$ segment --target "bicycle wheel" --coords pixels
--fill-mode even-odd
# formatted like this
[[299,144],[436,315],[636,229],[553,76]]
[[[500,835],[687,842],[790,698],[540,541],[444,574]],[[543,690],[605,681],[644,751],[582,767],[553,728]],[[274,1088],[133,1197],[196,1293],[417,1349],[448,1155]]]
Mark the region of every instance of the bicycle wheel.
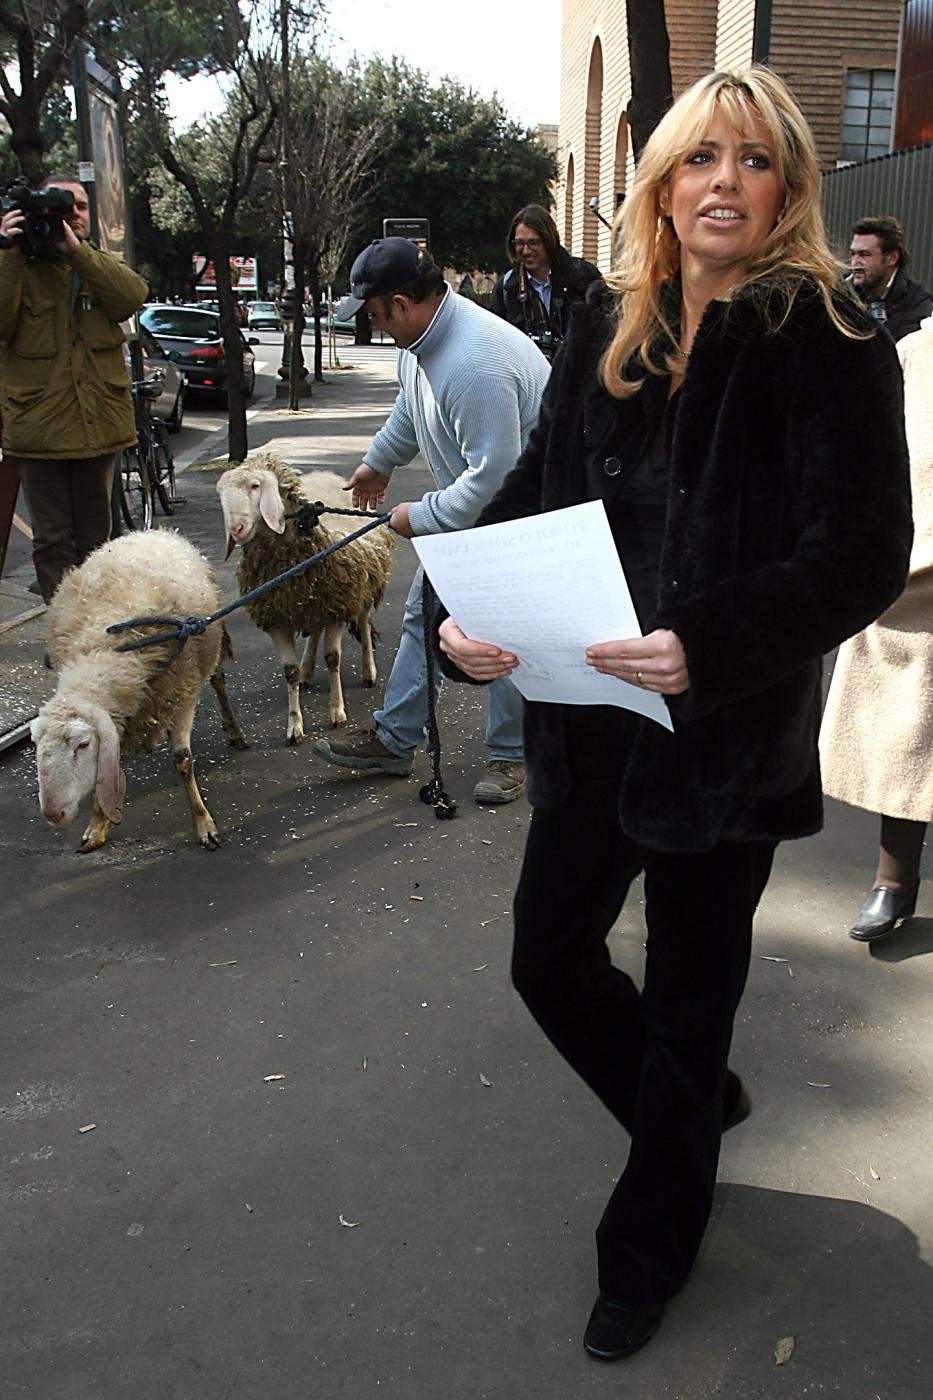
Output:
[[153,460],[155,491],[162,511],[168,516],[173,516],[177,502],[174,461],[171,446],[167,439],[162,433],[157,433],[153,445]]
[[149,530],[152,524],[153,512],[152,489],[148,470],[137,446],[123,450],[120,463],[121,509],[125,521],[129,529]]

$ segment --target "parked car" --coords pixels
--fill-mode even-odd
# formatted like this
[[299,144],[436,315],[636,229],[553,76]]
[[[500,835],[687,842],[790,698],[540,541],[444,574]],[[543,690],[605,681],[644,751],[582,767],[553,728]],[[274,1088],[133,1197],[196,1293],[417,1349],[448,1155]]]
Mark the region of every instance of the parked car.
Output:
[[[140,325],[140,342],[143,354],[144,376],[149,381],[158,373],[162,374],[164,381],[161,393],[157,399],[150,401],[150,409],[153,417],[164,422],[171,433],[177,433],[182,429],[184,410],[185,375],[167,355],[159,344],[144,326]],[[124,356],[128,371],[130,363],[129,345],[124,345]]]
[[[160,305],[145,307],[140,314],[140,322],[158,343],[171,361],[184,372],[188,389],[220,396],[226,396],[227,382],[220,318],[217,312],[196,308]],[[256,389],[255,357],[250,346],[261,343],[255,338],[247,338],[240,332],[246,398],[250,398]]]
[[355,334],[356,326],[355,316],[348,319],[339,318],[334,311],[330,318],[329,324],[332,329],[339,333],[344,333]]
[[250,329],[257,329],[265,328],[279,330],[283,329],[282,319],[275,303],[268,301],[253,301],[248,308],[248,325]]

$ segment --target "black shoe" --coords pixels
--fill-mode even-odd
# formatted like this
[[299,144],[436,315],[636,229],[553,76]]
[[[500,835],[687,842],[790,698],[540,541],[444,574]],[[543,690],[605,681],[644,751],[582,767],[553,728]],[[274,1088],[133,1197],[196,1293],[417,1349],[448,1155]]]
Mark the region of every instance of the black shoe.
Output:
[[855,923],[849,931],[849,937],[857,941],[870,942],[891,932],[899,920],[911,917],[915,911],[919,888],[919,880],[911,890],[897,892],[883,886],[877,887],[872,890],[860,909]]
[[723,1133],[738,1125],[750,1116],[752,1109],[752,1101],[741,1080],[736,1076],[737,1091],[731,1101],[727,1101],[724,1105],[722,1128]]
[[613,1302],[600,1293],[597,1297],[584,1334],[583,1345],[586,1352],[594,1358],[609,1361],[627,1358],[635,1353],[651,1339],[660,1326],[665,1310],[664,1303],[649,1305],[630,1305]]

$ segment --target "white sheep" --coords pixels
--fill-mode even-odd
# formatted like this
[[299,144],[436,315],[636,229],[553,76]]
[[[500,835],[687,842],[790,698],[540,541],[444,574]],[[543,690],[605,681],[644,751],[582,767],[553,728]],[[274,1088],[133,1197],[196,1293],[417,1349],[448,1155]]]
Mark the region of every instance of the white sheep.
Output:
[[[392,561],[392,539],[387,529],[379,528],[340,550],[246,607],[255,623],[272,637],[282,663],[288,694],[287,742],[300,745],[305,735],[298,691],[308,684],[313,673],[320,636],[324,632],[324,657],[330,676],[329,719],[334,727],[347,724],[340,670],[343,628],[347,625],[361,643],[363,683],[373,685],[376,679],[371,616],[382,600]],[[224,473],[217,483],[228,541],[227,558],[235,547],[241,547],[236,574],[241,595],[360,526],[353,517],[327,516],[308,534],[298,534],[295,521],[288,518],[309,500],[345,508],[349,502],[342,479],[331,472],[315,471],[303,475],[268,452]],[[295,647],[296,634],[308,637],[300,667]]]
[[109,636],[107,626],[133,617],[153,615],[182,618],[207,615],[219,606],[218,591],[210,565],[189,541],[169,530],[124,535],[93,552],[80,567],[66,573],[51,603],[48,616],[50,657],[58,675],[57,690],[32,723],[32,739],[36,743],[40,808],[50,824],[61,829],[73,819],[84,796],[95,790],[94,812],[82,838],[81,853],[97,849],[106,841],[111,825],[121,822],[125,785],[120,753],[136,747],[152,748],[168,733],[175,767],[184,783],[198,841],[209,850],[220,845],[220,836],[195,782],[190,744],[192,723],[203,682],[209,680],[215,692],[228,742],[235,748],[247,748],[226,696],[222,659],[231,653],[223,622],[212,624],[203,635],[190,637],[177,657],[166,667],[171,643],[123,653],[115,649],[124,641],[153,635],[163,628],[140,628]]

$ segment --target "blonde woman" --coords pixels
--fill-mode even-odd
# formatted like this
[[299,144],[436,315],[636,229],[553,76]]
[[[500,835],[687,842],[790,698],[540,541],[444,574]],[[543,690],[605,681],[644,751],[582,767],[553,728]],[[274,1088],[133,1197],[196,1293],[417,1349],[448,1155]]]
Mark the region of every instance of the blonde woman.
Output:
[[[597,1229],[599,1293],[583,1337],[587,1352],[606,1361],[630,1355],[650,1339],[692,1269],[711,1209],[722,1131],[747,1117],[751,1102],[726,1060],[750,958],[752,923],[779,841],[819,830],[822,808],[817,748],[822,655],[882,612],[904,587],[911,532],[900,374],[893,346],[844,295],[821,220],[819,166],[810,131],[785,85],[766,68],[705,76],[673,105],[647,144],[616,230],[622,257],[605,294],[577,310],[527,449],[478,525],[602,498],[639,614],[643,637],[606,640],[586,653],[590,666],[666,697],[675,732],[616,708],[526,704],[526,752],[534,811],[515,906],[514,982],[551,1041],[632,1136],[628,1160]],[[648,938],[644,988],[613,966],[606,944],[631,882],[643,870]],[[450,617],[439,628],[447,674],[483,683],[511,673],[515,655],[467,638]]]

